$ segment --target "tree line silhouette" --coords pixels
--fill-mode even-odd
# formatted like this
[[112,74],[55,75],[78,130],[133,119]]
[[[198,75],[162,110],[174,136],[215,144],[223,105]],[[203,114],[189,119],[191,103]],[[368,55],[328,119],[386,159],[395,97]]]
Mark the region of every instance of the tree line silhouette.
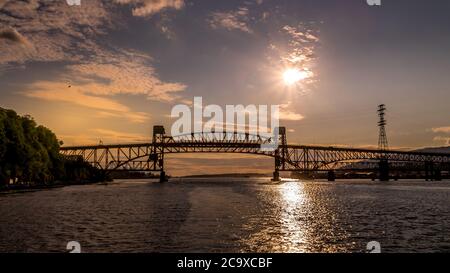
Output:
[[54,133],[46,127],[37,124],[32,117],[27,115],[21,116],[12,110],[0,108],[0,187],[29,186],[50,186],[56,184],[65,184],[95,182],[105,180],[103,173],[78,157],[65,157],[59,153],[60,146],[64,143],[59,141]]

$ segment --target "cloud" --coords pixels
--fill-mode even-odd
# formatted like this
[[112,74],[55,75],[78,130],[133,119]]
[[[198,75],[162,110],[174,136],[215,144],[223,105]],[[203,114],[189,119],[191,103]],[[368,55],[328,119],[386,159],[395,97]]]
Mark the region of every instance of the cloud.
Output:
[[446,126],[448,127],[440,127],[432,128],[432,132],[437,133],[450,133],[450,126]]
[[121,104],[110,99],[101,97],[87,95],[82,92],[77,88],[70,87],[66,84],[54,82],[37,82],[30,85],[29,91],[25,93],[26,96],[31,97],[54,101],[60,101],[72,103],[83,106],[96,109],[109,110],[123,112],[129,111],[128,107]]
[[185,4],[184,0],[115,0],[116,3],[123,4],[128,4],[134,7],[132,11],[133,15],[141,17],[146,16],[150,16],[168,9],[172,9],[179,10],[183,8]]
[[301,43],[314,42],[318,42],[319,38],[313,34],[310,30],[303,30],[299,27],[295,27],[287,25],[285,25],[282,30],[290,35],[293,39],[292,43],[301,44]]
[[61,134],[57,132],[58,140],[62,140],[63,142],[63,146],[67,146],[88,145],[94,145],[99,144],[99,140],[101,140],[96,137],[93,137],[92,134],[84,134],[86,133],[80,134]]
[[15,62],[22,63],[28,61],[77,61],[82,57],[85,52],[86,46],[90,47],[97,44],[93,40],[100,35],[105,33],[105,28],[112,27],[113,17],[109,11],[110,4],[103,4],[103,2],[98,0],[86,1],[79,7],[71,7],[64,1],[52,1],[33,0],[29,1],[7,1],[0,11],[0,23],[15,29],[21,34],[26,36],[28,41],[33,45],[33,49],[30,49],[26,52],[16,52],[12,50],[10,45],[0,42],[0,63]]
[[125,118],[133,122],[141,123],[147,121],[150,117],[145,113],[132,111],[126,106],[112,99],[98,96],[87,95],[77,87],[70,87],[64,83],[40,81],[42,82],[36,82],[28,86],[27,90],[23,92],[25,96],[51,101],[58,101],[77,105],[94,109],[103,110],[103,113],[109,113],[112,118],[112,116]]
[[450,137],[437,136],[433,138],[433,141],[443,143],[446,145],[450,145]]
[[187,86],[181,83],[164,82],[160,80],[155,70],[151,65],[151,59],[147,56],[137,52],[121,50],[114,53],[105,52],[103,56],[95,58],[89,62],[76,64],[67,66],[68,72],[72,81],[80,83],[83,88],[83,92],[98,95],[112,95],[121,94],[144,95],[151,100],[167,102],[171,102],[179,98],[178,93],[185,90]]
[[[102,41],[102,36],[110,29],[115,28],[118,20],[118,15],[113,12],[113,8],[117,3],[110,1],[105,2],[98,0],[83,1],[80,7],[71,7],[63,1],[52,1],[50,5],[44,1],[35,0],[31,1],[7,1],[0,12],[0,23],[11,27],[2,32],[3,40],[0,36],[0,64],[4,67],[14,64],[16,66],[25,65],[29,62],[60,62],[65,64],[64,75],[60,75],[64,80],[80,87],[78,92],[86,94],[109,96],[120,94],[145,95],[149,99],[158,101],[171,102],[180,98],[179,92],[184,91],[186,87],[183,83],[161,81],[153,65],[153,59],[147,54],[130,49],[114,47]],[[152,7],[153,11],[165,6],[181,7],[182,1],[121,1],[122,4],[134,4]],[[34,46],[28,47],[18,47],[12,41],[28,42]]]
[[280,111],[280,120],[292,121],[296,121],[303,120],[304,118],[304,116],[300,114],[296,113],[292,111],[287,110],[284,110]]
[[[444,127],[436,127],[431,129],[432,132],[438,134],[446,134],[446,135],[450,134],[450,126],[446,126]],[[433,141],[441,143],[443,143],[446,145],[450,145],[450,137],[448,136],[444,136],[440,135],[442,136],[435,136],[433,139]]]
[[280,111],[279,116],[280,120],[292,121],[296,121],[303,120],[304,118],[304,116],[293,111],[289,109],[291,106],[291,102],[288,102],[288,103],[280,105]]
[[[14,50],[0,39],[0,64],[11,62],[22,63],[28,61],[76,61],[85,60],[94,55],[110,49],[101,42],[101,36],[105,34],[111,29],[119,28],[124,20],[116,8],[118,4],[126,4],[135,6],[134,13],[140,14],[154,14],[168,8],[181,9],[184,5],[184,0],[120,0],[108,1],[96,0],[82,1],[82,6],[70,6],[63,0],[54,1],[42,0],[31,0],[29,1],[4,1],[0,2],[3,6],[0,11],[0,25],[12,28],[22,35],[26,36],[28,41],[34,45],[34,49],[27,52],[18,52]],[[5,35],[11,36],[11,31]]]
[[319,40],[318,36],[313,31],[302,24],[295,27],[293,26],[286,25],[281,29],[281,33],[286,36],[284,40],[288,42],[284,45],[272,45],[272,49],[280,51],[279,54],[282,61],[286,65],[292,67],[296,67],[302,70],[305,70],[305,68],[311,68],[312,62],[315,58],[315,49]]
[[70,135],[66,134],[58,134],[58,137],[64,142],[64,146],[81,145],[92,145],[99,144],[101,140],[102,144],[127,143],[136,143],[149,142],[150,138],[145,135],[135,133],[123,132],[112,130],[99,128],[87,130],[87,133]]
[[21,34],[15,29],[11,28],[8,28],[0,30],[0,39],[2,39],[7,40],[11,42],[16,43],[23,45],[28,46],[30,45],[29,41]]
[[116,130],[102,129],[92,129],[91,131],[96,135],[97,135],[102,138],[102,141],[106,142],[104,143],[121,142],[147,142],[149,141],[149,137],[145,135],[133,133],[114,131]]
[[291,87],[302,93],[310,91],[318,79],[316,71],[316,49],[319,44],[319,38],[315,30],[314,32],[313,22],[311,22],[312,27],[305,23],[301,23],[297,25],[283,25],[279,26],[279,32],[270,34],[270,42],[268,46],[267,57],[268,62],[271,67],[277,67],[279,71],[285,71],[288,69],[295,69],[303,72],[308,76],[304,79],[291,86]]
[[249,19],[249,9],[246,7],[241,7],[236,10],[228,12],[213,12],[210,16],[208,21],[210,26],[215,29],[222,28],[229,30],[238,30],[249,33],[253,32],[248,25]]
[[128,112],[124,113],[118,112],[112,112],[100,111],[99,113],[98,111],[96,117],[101,118],[109,118],[120,119],[125,118],[135,123],[143,123],[147,122],[150,118],[148,114],[143,112]]
[[0,65],[4,67],[8,66],[8,63],[16,61],[18,59],[23,60],[29,58],[31,53],[34,51],[34,47],[27,38],[20,33],[14,28],[9,27],[7,28],[0,29]]

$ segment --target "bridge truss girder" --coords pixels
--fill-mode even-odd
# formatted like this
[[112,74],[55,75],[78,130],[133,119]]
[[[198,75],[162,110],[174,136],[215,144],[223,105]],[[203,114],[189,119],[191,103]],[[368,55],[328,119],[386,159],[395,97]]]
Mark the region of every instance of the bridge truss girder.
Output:
[[109,145],[66,147],[61,148],[61,154],[70,157],[79,157],[97,167],[108,171],[117,170],[148,171],[160,171],[164,169],[162,154],[198,153],[227,153],[250,154],[271,157],[276,159],[279,171],[316,171],[339,170],[348,169],[362,161],[368,161],[373,162],[372,167],[381,159],[388,160],[392,166],[410,163],[420,166],[426,163],[431,163],[442,169],[447,169],[450,164],[450,155],[412,152],[367,150],[360,149],[306,146],[285,145],[280,147],[275,151],[262,151],[259,143],[226,142],[211,142],[207,143],[195,142],[179,142],[170,141],[163,143],[153,143],[118,145]]

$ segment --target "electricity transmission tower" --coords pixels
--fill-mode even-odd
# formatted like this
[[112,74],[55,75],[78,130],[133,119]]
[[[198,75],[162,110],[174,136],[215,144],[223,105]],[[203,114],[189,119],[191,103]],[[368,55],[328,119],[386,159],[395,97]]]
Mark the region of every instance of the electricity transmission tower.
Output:
[[385,116],[386,106],[383,104],[382,104],[378,106],[378,111],[379,119],[378,123],[379,129],[379,135],[378,146],[379,150],[384,150],[382,151],[388,150],[388,142],[387,138],[386,131],[385,127],[387,122],[386,121]]

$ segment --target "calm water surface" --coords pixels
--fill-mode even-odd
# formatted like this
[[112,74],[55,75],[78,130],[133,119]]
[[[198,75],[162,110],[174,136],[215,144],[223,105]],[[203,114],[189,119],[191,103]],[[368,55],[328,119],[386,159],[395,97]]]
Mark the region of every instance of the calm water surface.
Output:
[[291,180],[275,183],[266,178],[194,178],[188,179],[172,179],[169,183],[161,184],[151,180],[120,180],[108,185],[75,186],[27,193],[0,195],[0,252],[64,252],[67,242],[74,240],[81,243],[83,252],[314,252],[363,252],[368,241],[380,241],[383,252],[450,252],[450,181],[436,182],[408,181],[383,183],[368,181],[306,182]]

